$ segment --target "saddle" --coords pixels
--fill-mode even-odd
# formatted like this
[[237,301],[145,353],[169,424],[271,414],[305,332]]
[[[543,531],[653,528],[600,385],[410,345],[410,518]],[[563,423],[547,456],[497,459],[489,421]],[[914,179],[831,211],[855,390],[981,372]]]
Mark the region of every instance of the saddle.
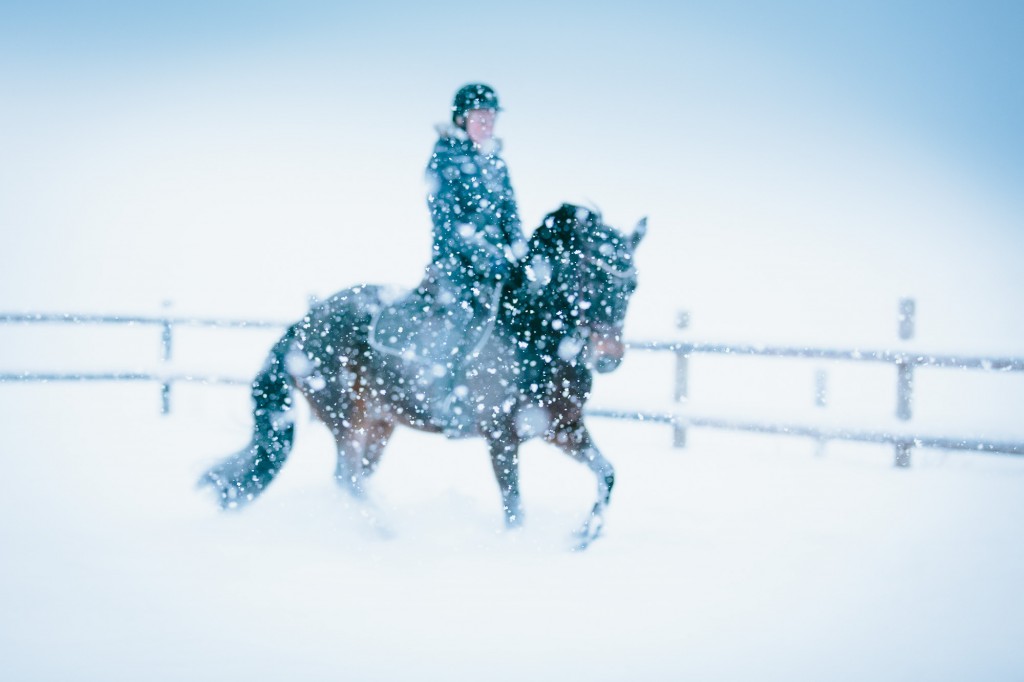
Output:
[[408,361],[431,363],[445,359],[449,350],[459,344],[454,338],[461,327],[468,325],[470,314],[457,307],[439,305],[437,301],[418,288],[408,292],[395,302],[381,307],[372,319],[369,330],[369,341],[372,347],[382,353],[399,356]]
[[418,380],[430,397],[429,420],[442,429],[448,437],[462,437],[473,435],[474,415],[469,405],[464,404],[465,392],[457,388],[465,376],[465,364],[477,354],[489,337],[495,324],[501,287],[496,287],[487,306],[449,291],[440,280],[429,272],[419,286],[377,311],[370,322],[368,338],[370,345],[379,352],[400,357],[406,362],[416,365]]

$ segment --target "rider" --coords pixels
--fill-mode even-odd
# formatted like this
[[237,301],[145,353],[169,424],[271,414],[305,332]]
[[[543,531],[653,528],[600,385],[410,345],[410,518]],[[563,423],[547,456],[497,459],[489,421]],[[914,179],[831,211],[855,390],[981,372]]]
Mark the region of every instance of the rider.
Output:
[[[448,381],[441,390],[459,396],[458,385],[462,378],[461,364],[486,332],[486,322],[493,314],[500,288],[508,279],[513,267],[525,254],[527,249],[506,164],[500,155],[500,141],[493,137],[495,118],[501,110],[497,94],[489,85],[472,82],[458,90],[452,103],[452,123],[436,126],[439,136],[426,170],[430,187],[427,200],[433,223],[433,248],[428,280],[436,286],[441,301],[453,303],[471,316],[470,323],[462,327],[450,350]],[[447,396],[443,403],[451,403],[453,396]]]
[[452,107],[452,123],[437,125],[439,137],[427,167],[427,176],[430,187],[427,200],[433,223],[433,264],[451,283],[453,292],[472,292],[473,298],[486,307],[493,289],[507,279],[513,264],[524,255],[526,249],[515,199],[504,160],[500,156],[500,141],[493,137],[495,119],[500,109],[496,92],[486,84],[474,83],[465,86],[456,93]]

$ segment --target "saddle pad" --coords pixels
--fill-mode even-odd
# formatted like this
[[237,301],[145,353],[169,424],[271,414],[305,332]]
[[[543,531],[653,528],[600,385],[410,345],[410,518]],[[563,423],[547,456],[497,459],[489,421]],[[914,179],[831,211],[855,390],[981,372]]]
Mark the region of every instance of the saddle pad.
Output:
[[465,340],[468,330],[473,326],[472,311],[456,306],[443,306],[427,301],[419,291],[414,290],[402,298],[382,307],[372,318],[369,330],[369,343],[379,352],[400,356],[406,360],[433,363],[446,361],[456,347]]

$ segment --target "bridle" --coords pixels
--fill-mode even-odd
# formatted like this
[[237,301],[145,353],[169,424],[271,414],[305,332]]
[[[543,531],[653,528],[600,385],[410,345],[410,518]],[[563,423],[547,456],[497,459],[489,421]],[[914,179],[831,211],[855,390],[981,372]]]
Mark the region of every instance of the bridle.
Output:
[[[617,365],[622,356],[621,332],[629,297],[635,288],[637,271],[631,259],[637,240],[603,224],[598,214],[579,215],[578,208],[576,215],[563,215],[562,220],[574,220],[571,227],[566,225],[557,233],[541,242],[548,244],[528,262],[524,273],[535,297],[543,290],[549,297],[543,311],[551,330],[559,341],[559,354],[564,361],[584,353],[589,361],[596,358],[598,371],[609,371],[599,366]],[[541,229],[557,229],[557,218],[550,215]]]
[[583,260],[596,266],[604,272],[615,278],[624,279],[636,276],[636,270],[635,266],[630,266],[624,270],[618,270],[604,260],[589,253],[584,253]]

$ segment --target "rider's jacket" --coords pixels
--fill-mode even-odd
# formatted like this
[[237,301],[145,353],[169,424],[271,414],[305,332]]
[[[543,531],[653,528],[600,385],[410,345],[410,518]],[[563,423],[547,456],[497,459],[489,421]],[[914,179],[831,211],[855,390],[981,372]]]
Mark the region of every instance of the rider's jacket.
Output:
[[462,361],[483,338],[496,313],[501,287],[527,250],[515,199],[504,160],[500,156],[497,141],[486,150],[475,146],[462,129],[450,125],[438,127],[439,137],[427,166],[428,202],[433,224],[433,252],[423,280],[417,288],[381,309],[372,321],[371,342],[379,351],[418,359],[428,365],[441,366],[453,374]]
[[500,156],[500,143],[493,139],[486,150],[474,145],[462,129],[449,124],[438,126],[439,137],[427,166],[428,203],[433,223],[433,245],[432,262],[458,294],[476,289],[475,297],[486,299],[495,286],[506,280],[514,264],[525,254],[526,248],[515,198],[505,162]]

